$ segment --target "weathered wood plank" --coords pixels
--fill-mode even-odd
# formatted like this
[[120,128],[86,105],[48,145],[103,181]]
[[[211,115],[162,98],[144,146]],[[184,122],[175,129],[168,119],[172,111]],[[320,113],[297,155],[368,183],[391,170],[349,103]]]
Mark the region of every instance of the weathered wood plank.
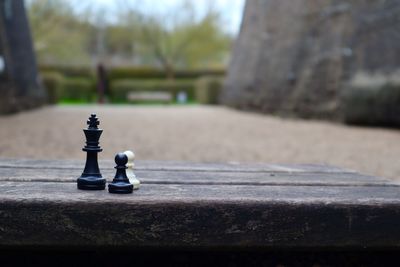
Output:
[[[295,185],[358,186],[371,186],[375,185],[388,186],[400,186],[400,182],[391,181],[387,179],[353,173],[304,173],[300,172],[296,173],[242,172],[217,172],[181,171],[177,172],[173,171],[159,171],[137,170],[136,174],[143,184],[207,184],[212,185],[217,184],[224,185]],[[82,170],[74,169],[34,169],[20,168],[4,167],[0,169],[0,181],[21,181],[52,182],[76,182],[77,177],[81,174]],[[102,170],[103,176],[110,182],[113,178],[116,171],[112,168]]]
[[[324,173],[357,173],[354,171],[328,165],[314,164],[262,164],[250,163],[242,164],[237,162],[235,163],[196,163],[176,161],[139,161],[136,162],[136,170],[173,171],[199,171],[204,172],[208,171],[219,172],[262,172],[289,173],[310,172],[315,173],[319,172]],[[84,160],[43,160],[21,159],[0,159],[0,168],[9,167],[36,169],[77,169],[81,170],[84,166]],[[99,160],[101,169],[109,169],[114,167],[114,162],[110,160]]]
[[112,195],[104,191],[86,192],[77,190],[73,183],[27,183],[5,182],[0,185],[0,245],[5,246],[15,245],[92,246],[116,245],[138,247],[238,247],[335,248],[400,248],[400,233],[396,222],[400,221],[400,190],[392,187],[328,187],[274,186],[226,186],[186,185],[148,185],[131,195]]
[[366,205],[400,204],[400,191],[399,187],[379,186],[307,186],[292,186],[286,185],[282,186],[226,185],[171,184],[149,184],[132,194],[124,195],[110,194],[106,191],[89,191],[77,190],[75,183],[65,183],[43,182],[39,183],[25,182],[1,182],[0,187],[0,201],[45,201],[76,203],[129,203],[138,204],[147,202],[152,203],[159,203],[194,202],[198,203],[211,201],[215,204],[237,202],[253,203],[258,202],[281,202],[307,204],[319,204],[326,205],[332,203],[341,204]]
[[[72,161],[0,160],[0,246],[27,245],[82,246],[181,247],[216,247],[317,248],[400,248],[400,233],[396,222],[400,221],[400,185],[381,178],[359,174],[333,167],[313,165],[275,165],[199,164],[150,161],[137,162],[137,175],[143,182],[142,188],[130,195],[114,195],[104,191],[77,191],[75,180],[82,173],[83,161]],[[103,175],[110,181],[114,175],[112,161],[101,162]]]

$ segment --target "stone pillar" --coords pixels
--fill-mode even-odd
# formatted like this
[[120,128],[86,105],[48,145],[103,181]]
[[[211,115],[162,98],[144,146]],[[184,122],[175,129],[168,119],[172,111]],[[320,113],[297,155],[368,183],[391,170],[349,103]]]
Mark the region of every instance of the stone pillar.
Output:
[[46,98],[45,92],[41,86],[39,80],[27,16],[25,10],[23,0],[0,0],[0,96],[0,113],[9,113],[31,108],[41,105],[45,102]]
[[292,116],[337,118],[340,108],[340,95],[356,72],[392,72],[400,68],[400,0],[376,0],[378,1],[346,0],[247,0],[239,36],[234,46],[233,54],[221,100],[225,104],[233,107]]

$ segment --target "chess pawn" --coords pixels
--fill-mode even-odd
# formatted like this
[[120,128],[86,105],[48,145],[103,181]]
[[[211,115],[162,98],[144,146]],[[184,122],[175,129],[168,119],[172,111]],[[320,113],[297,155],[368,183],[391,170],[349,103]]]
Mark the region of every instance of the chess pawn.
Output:
[[106,179],[102,177],[99,169],[98,162],[98,153],[102,151],[101,147],[99,145],[99,139],[101,135],[103,130],[98,128],[99,123],[98,119],[95,114],[91,114],[91,115],[87,122],[88,128],[83,130],[86,138],[86,145],[82,150],[87,153],[86,161],[84,170],[81,176],[77,180],[77,185],[78,189],[87,190],[105,190]]
[[133,191],[133,185],[130,183],[126,173],[126,169],[127,169],[126,165],[128,161],[128,157],[123,153],[118,153],[115,157],[115,162],[117,166],[115,167],[116,171],[115,177],[114,178],[111,184],[108,185],[108,187],[109,193],[124,194],[132,193]]
[[128,159],[128,161],[126,165],[127,166],[126,173],[128,178],[130,182],[133,186],[134,191],[135,190],[139,189],[140,185],[140,181],[137,178],[133,170],[135,165],[134,164],[135,155],[131,150],[130,152],[129,150],[124,152]]

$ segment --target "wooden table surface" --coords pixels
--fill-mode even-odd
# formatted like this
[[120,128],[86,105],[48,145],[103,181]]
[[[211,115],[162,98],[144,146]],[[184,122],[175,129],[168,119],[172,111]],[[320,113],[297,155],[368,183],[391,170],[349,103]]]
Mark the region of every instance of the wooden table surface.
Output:
[[[76,188],[76,181],[83,169],[84,161],[52,161],[1,159],[0,164],[0,246],[92,246],[111,246],[179,248],[246,248],[253,247],[276,248],[327,248],[358,249],[371,248],[375,249],[396,248],[400,247],[400,184],[386,179],[361,174],[351,171],[324,165],[230,164],[209,164],[156,161],[137,161],[135,173],[142,183],[140,190],[128,195],[117,195],[102,191],[81,191]],[[111,182],[115,172],[111,161],[100,161],[100,167],[104,178]]]

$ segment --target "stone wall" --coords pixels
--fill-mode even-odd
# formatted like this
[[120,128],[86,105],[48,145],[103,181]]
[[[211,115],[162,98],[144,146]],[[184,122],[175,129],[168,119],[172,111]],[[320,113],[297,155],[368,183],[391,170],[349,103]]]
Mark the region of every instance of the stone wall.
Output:
[[45,92],[39,82],[37,68],[32,43],[29,26],[25,10],[23,0],[0,0],[0,96],[0,114],[15,112],[20,110],[32,108],[41,105],[45,102],[46,98]]
[[233,54],[221,100],[224,104],[243,109],[257,110],[262,112],[307,117],[339,118],[341,109],[339,99],[348,82],[358,72],[373,72],[388,73],[400,69],[400,0],[353,0],[349,1],[335,0],[247,0],[241,30],[233,50]]

